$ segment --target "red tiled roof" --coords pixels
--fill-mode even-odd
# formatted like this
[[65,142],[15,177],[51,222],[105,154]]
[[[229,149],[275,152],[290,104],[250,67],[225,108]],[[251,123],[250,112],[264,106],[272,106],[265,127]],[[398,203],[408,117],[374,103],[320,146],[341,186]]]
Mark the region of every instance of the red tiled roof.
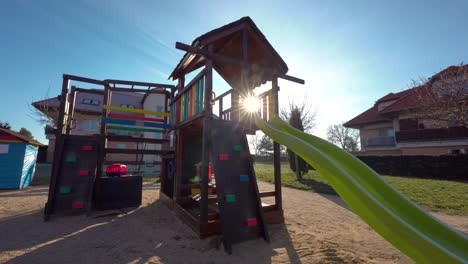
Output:
[[[390,93],[377,100],[374,106],[357,116],[345,123],[344,126],[349,127],[358,127],[359,125],[392,120],[384,115],[386,114],[411,109],[416,103],[418,92],[421,96],[425,91],[425,86],[420,86],[409,89],[396,93]],[[446,76],[456,75],[464,72],[468,72],[468,65],[464,65],[460,66],[451,66],[436,74],[429,79],[429,83],[436,81],[440,78]],[[378,107],[379,103],[387,102],[395,99],[395,102],[378,111]]]
[[386,117],[382,115],[378,112],[377,104],[376,104],[364,112],[352,119],[343,124],[345,125],[343,126],[350,127],[356,127],[362,124],[374,123],[378,122],[387,121],[391,121],[391,119]]

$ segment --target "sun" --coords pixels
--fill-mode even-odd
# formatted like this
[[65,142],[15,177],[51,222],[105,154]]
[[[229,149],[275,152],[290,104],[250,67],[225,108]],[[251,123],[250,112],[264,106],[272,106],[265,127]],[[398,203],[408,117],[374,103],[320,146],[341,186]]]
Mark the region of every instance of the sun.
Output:
[[259,111],[260,107],[260,102],[259,98],[252,94],[249,95],[243,98],[242,105],[243,109],[250,113],[256,113]]

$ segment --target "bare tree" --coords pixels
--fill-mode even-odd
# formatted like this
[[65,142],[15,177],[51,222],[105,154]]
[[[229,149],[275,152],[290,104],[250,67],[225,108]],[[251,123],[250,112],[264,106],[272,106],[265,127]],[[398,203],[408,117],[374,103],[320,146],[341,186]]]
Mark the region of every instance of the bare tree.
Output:
[[317,112],[316,108],[313,108],[311,103],[307,103],[307,98],[305,98],[302,104],[298,105],[291,99],[287,108],[282,108],[280,112],[280,117],[284,120],[289,120],[292,112],[298,112],[300,116],[300,119],[302,122],[303,131],[309,132],[315,128],[316,128],[317,124],[316,120]]
[[359,146],[359,134],[357,130],[343,126],[343,123],[339,124],[330,125],[327,130],[327,138],[330,142],[339,146],[343,149],[347,151],[352,152],[359,151],[360,147]]
[[58,113],[56,109],[52,107],[50,107],[46,100],[49,99],[50,86],[47,90],[46,94],[44,99],[35,103],[31,102],[28,106],[29,110],[29,116],[33,118],[35,120],[41,125],[45,126],[49,126],[53,128],[56,128],[57,123]]
[[259,148],[260,136],[261,135],[256,134],[254,135],[249,136],[249,137],[248,141],[251,146],[252,146],[255,153],[255,154],[259,153],[258,146]]
[[458,66],[452,66],[437,74],[430,78],[421,78],[418,80],[414,80],[410,86],[413,88],[414,98],[414,108],[410,109],[416,119],[426,119],[440,122],[445,124],[445,126],[452,124],[468,127],[468,65],[462,63]]

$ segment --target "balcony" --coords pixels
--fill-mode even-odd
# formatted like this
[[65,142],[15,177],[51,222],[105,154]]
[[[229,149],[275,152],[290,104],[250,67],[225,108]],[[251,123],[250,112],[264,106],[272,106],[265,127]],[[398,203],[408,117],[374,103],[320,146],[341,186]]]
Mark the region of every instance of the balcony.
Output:
[[375,147],[390,146],[394,146],[396,145],[395,138],[394,136],[381,136],[379,137],[368,138],[367,140],[367,144],[366,147]]
[[453,140],[468,139],[468,128],[461,126],[459,127],[444,128],[430,129],[426,129],[414,130],[402,131],[396,132],[396,141],[400,143],[407,142],[413,142],[434,141]]

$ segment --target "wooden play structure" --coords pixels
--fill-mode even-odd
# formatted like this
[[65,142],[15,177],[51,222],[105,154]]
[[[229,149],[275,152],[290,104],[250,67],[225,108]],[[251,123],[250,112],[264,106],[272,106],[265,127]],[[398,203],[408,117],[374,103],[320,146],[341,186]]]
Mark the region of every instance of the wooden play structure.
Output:
[[[288,68],[286,64],[249,17],[245,17],[200,36],[189,45],[177,42],[175,48],[187,51],[169,77],[178,82],[176,86],[161,84],[111,80],[101,81],[69,75],[64,76],[56,137],[57,141],[48,201],[45,210],[46,219],[53,213],[88,212],[93,208],[104,209],[138,205],[141,199],[141,178],[137,175],[119,178],[107,178],[103,174],[107,154],[115,153],[159,155],[161,159],[161,184],[160,199],[172,209],[201,237],[222,233],[225,247],[228,252],[232,252],[232,244],[260,237],[269,240],[266,224],[284,222],[281,193],[280,146],[274,142],[274,190],[259,193],[246,135],[255,133],[257,129],[252,119],[252,115],[244,109],[246,98],[252,97],[255,88],[270,82],[272,88],[255,96],[260,103],[259,114],[265,120],[278,114],[278,78],[304,84],[303,80],[287,75]],[[103,103],[100,133],[93,136],[78,136],[70,135],[75,95],[81,88],[72,87],[70,94],[68,88],[70,80],[104,86],[104,91],[90,90],[103,95]],[[139,108],[131,109],[112,105],[112,92],[141,93],[145,95]],[[108,147],[112,141],[145,142],[155,147],[142,149],[118,149]],[[213,92],[213,71],[217,72],[232,88],[216,97]],[[110,133],[115,130],[134,131],[148,133],[143,136],[120,136]],[[200,71],[195,78],[186,84],[185,77],[196,70]],[[274,204],[261,203],[264,197],[274,197]],[[163,111],[155,111],[155,101],[162,106]],[[160,98],[156,100],[150,99],[156,95]],[[155,138],[154,134],[160,134],[161,138]]]

